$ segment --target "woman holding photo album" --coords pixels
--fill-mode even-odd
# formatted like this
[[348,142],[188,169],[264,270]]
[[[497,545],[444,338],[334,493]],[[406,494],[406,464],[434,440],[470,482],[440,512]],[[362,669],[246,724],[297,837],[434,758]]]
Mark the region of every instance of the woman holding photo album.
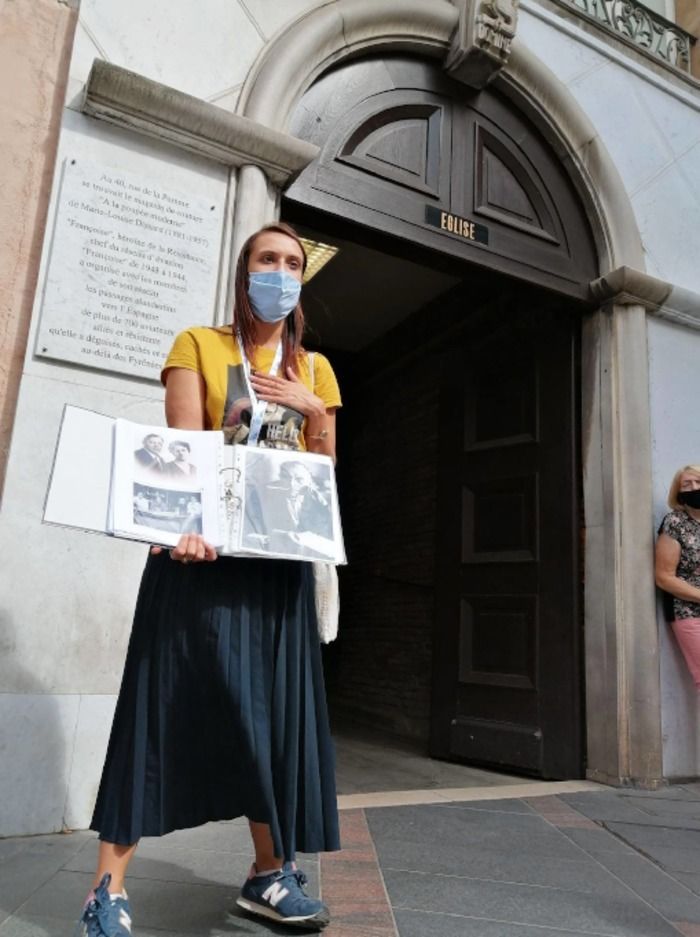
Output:
[[[316,618],[312,564],[291,560],[221,556],[196,532],[188,532],[171,551],[153,546],[143,575],[128,653],[92,825],[100,836],[99,866],[80,921],[86,937],[123,937],[131,932],[131,914],[124,884],[127,867],[140,838],[242,816],[249,820],[255,859],[236,903],[245,910],[279,923],[319,929],[329,922],[327,907],[304,892],[305,877],[295,864],[295,853],[339,850],[333,750],[329,729]],[[232,326],[191,328],[177,337],[162,372],[168,426],[182,430],[222,429],[228,442],[289,450],[291,466],[296,452],[307,450],[335,457],[335,410],[342,404],[331,364],[320,354],[310,357],[301,344],[305,323],[299,297],[307,256],[294,230],[282,223],[264,227],[245,242],[237,263]]]

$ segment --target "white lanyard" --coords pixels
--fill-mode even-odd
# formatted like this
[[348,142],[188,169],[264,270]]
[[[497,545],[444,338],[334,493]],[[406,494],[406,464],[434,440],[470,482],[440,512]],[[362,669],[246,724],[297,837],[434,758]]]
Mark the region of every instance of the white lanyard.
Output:
[[[247,441],[247,445],[257,445],[267,405],[266,401],[258,399],[250,380],[251,366],[246,354],[240,333],[235,333],[241,355],[247,392],[251,402],[251,419]],[[279,369],[282,358],[283,343],[280,338],[269,372],[270,375],[275,375]]]

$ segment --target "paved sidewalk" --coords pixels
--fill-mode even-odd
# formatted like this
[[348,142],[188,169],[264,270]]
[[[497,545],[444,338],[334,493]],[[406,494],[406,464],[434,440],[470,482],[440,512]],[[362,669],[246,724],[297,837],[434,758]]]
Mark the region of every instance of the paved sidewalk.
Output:
[[[315,892],[319,886],[335,918],[323,937],[595,937],[700,937],[700,784],[679,785],[654,793],[615,790],[583,784],[516,785],[505,788],[392,793],[344,798],[341,815],[344,851],[303,861]],[[134,937],[211,937],[306,933],[266,925],[239,913],[227,919],[251,860],[246,824],[236,820],[172,834],[160,840],[144,840],[131,867],[130,894],[135,920]],[[79,907],[89,886],[96,850],[94,834],[81,833],[0,840],[0,937],[72,937]]]

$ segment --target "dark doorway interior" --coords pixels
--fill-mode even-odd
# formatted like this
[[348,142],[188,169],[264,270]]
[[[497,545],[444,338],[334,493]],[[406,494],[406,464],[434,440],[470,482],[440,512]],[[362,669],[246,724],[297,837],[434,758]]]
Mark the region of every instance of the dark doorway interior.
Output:
[[[304,289],[311,345],[328,353],[338,374],[345,405],[339,416],[338,476],[349,565],[341,570],[341,637],[324,651],[331,713],[337,726],[365,726],[397,735],[443,759],[545,777],[580,777],[583,771],[577,509],[578,492],[576,370],[579,311],[573,300],[558,301],[547,292],[288,201],[282,213],[304,236],[340,246],[340,253]],[[565,401],[563,410],[542,405]],[[554,479],[557,493],[546,491]]]

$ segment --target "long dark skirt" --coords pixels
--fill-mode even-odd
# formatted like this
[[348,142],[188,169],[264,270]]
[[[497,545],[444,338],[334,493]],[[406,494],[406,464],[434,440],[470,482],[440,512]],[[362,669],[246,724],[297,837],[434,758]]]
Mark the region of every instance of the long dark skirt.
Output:
[[142,579],[127,658],[92,826],[105,841],[127,845],[144,836],[158,836],[173,830],[241,816],[270,825],[276,853],[289,861],[297,851],[314,852],[339,849],[333,748],[329,730],[314,601],[312,570],[306,562],[221,557],[214,562],[182,566],[165,553],[149,557]]

